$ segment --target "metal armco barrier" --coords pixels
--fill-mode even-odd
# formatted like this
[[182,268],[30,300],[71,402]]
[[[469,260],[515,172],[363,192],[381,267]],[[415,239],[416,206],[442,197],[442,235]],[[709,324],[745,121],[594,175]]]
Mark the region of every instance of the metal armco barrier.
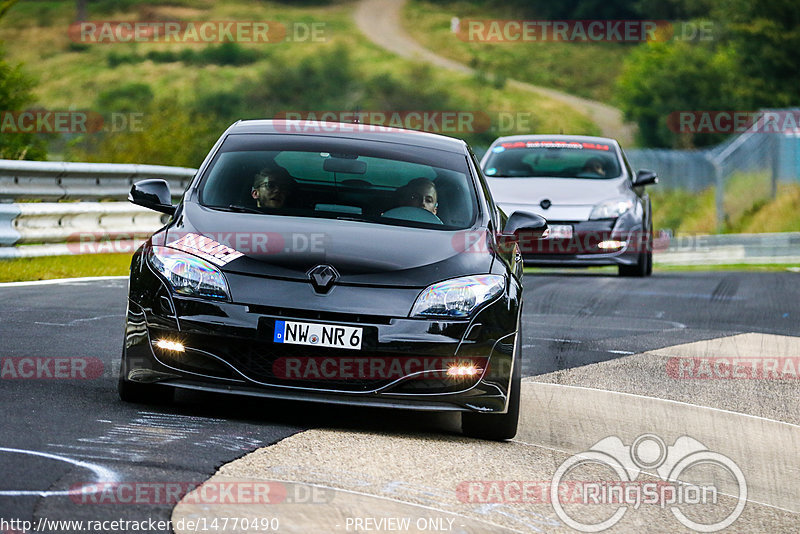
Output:
[[672,237],[666,250],[660,251],[656,249],[653,261],[658,264],[671,265],[752,264],[793,263],[800,265],[800,232],[747,234],[695,235]]
[[104,252],[133,252],[130,242],[145,239],[162,225],[162,214],[125,202],[77,202],[73,203],[34,203],[0,204],[0,258]]
[[[168,216],[126,202],[12,202],[16,200],[110,199],[126,200],[131,184],[150,177],[167,179],[174,197],[180,196],[195,173],[196,169],[150,165],[50,162],[0,160],[0,258],[115,252],[132,253],[136,247],[165,222]],[[800,263],[800,232],[771,234],[744,234],[680,236],[657,240],[654,252],[656,263],[668,265],[751,263]]]
[[196,169],[156,165],[28,161],[0,160],[0,201],[9,201],[29,199],[44,201],[69,200],[97,200],[102,199],[125,200],[132,184],[137,181],[150,178],[161,178],[167,180],[173,195],[179,197],[195,174]]

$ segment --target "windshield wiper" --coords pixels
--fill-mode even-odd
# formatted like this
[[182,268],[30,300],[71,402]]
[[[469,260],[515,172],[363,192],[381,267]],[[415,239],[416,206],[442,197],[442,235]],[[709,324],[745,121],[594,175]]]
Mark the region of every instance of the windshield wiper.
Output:
[[250,207],[238,205],[230,205],[226,207],[220,206],[208,206],[209,208],[225,211],[241,213],[247,213],[264,214],[264,212],[258,209]]

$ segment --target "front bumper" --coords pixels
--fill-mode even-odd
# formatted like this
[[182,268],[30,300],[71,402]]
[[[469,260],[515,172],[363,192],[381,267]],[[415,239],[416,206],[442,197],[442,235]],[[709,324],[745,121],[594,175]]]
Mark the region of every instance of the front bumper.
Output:
[[[430,320],[336,312],[212,301],[172,295],[164,283],[145,266],[132,276],[122,368],[123,379],[138,382],[161,383],[172,387],[273,398],[424,410],[504,413],[507,407],[517,327],[518,300],[504,295],[482,309],[469,320]],[[274,321],[283,320],[363,328],[362,350],[273,343]],[[482,370],[476,377],[448,376],[446,371],[450,364],[474,365]],[[269,280],[275,294],[292,293],[291,286],[299,282]],[[185,346],[183,353],[156,346],[159,340],[178,341]]]
[[[647,246],[647,236],[643,234],[641,224],[630,226],[615,220],[598,220],[596,221],[547,221],[551,225],[568,225],[572,227],[573,234],[572,238],[549,238],[536,240],[529,238],[521,231],[518,237],[520,249],[526,266],[578,267],[584,266],[632,265],[637,262],[641,251]],[[624,245],[617,248],[605,249],[598,247],[602,242],[622,241]]]

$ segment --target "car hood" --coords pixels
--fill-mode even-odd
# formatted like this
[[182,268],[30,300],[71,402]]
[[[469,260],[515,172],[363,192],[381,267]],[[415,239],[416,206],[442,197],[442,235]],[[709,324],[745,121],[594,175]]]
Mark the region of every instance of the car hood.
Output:
[[[572,178],[496,178],[486,177],[495,202],[509,215],[515,211],[528,211],[540,214],[550,220],[587,220],[594,206],[606,200],[630,196],[629,180],[625,176],[618,178],[605,180]],[[546,209],[541,206],[543,200],[550,200],[550,207]]]
[[168,230],[166,244],[174,242],[187,234],[201,235],[230,247],[243,254],[220,267],[225,272],[303,281],[309,281],[308,271],[319,265],[331,265],[341,275],[337,283],[394,287],[424,287],[438,281],[465,275],[489,272],[493,256],[487,250],[485,229],[474,231],[445,231],[393,226],[352,221],[224,212],[203,207],[194,203],[186,203],[181,214]]

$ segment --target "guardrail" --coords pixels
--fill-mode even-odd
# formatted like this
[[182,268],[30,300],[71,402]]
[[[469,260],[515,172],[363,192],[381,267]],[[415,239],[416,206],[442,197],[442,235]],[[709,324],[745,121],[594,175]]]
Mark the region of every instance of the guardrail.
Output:
[[137,181],[150,178],[166,179],[174,196],[179,197],[185,189],[196,172],[196,169],[156,165],[28,161],[0,160],[0,201],[8,201],[32,199],[43,201],[72,200],[98,200],[102,199],[125,200],[132,184]]
[[[168,181],[174,195],[179,197],[195,173],[196,169],[151,165],[54,162],[36,162],[0,160],[0,258],[115,252],[131,252],[166,221],[168,216],[125,202],[32,202],[2,203],[9,200],[53,200],[102,199],[125,200],[133,182],[149,178],[162,178]],[[678,236],[669,239],[661,238],[656,242],[655,263],[667,265],[754,263],[800,263],[800,231],[794,233]]]
[[[146,238],[162,225],[162,214],[125,202],[76,202],[72,203],[34,203],[0,204],[0,258],[97,252],[121,252],[120,243],[123,238],[133,240]],[[61,246],[45,246],[53,243],[66,244]],[[89,243],[94,243],[94,249],[89,248]]]
[[800,232],[748,234],[695,235],[670,237],[669,244],[664,250],[654,252],[654,263],[668,265],[760,264],[783,263],[796,263],[800,266]]
[[[96,252],[132,252],[136,244],[151,234],[161,226],[165,216],[156,212],[126,202],[131,184],[143,179],[158,178],[167,180],[174,197],[178,199],[196,173],[196,169],[155,165],[0,160],[0,258],[91,253]],[[92,202],[52,202],[65,200],[87,200]],[[38,202],[13,202],[34,200]]]

